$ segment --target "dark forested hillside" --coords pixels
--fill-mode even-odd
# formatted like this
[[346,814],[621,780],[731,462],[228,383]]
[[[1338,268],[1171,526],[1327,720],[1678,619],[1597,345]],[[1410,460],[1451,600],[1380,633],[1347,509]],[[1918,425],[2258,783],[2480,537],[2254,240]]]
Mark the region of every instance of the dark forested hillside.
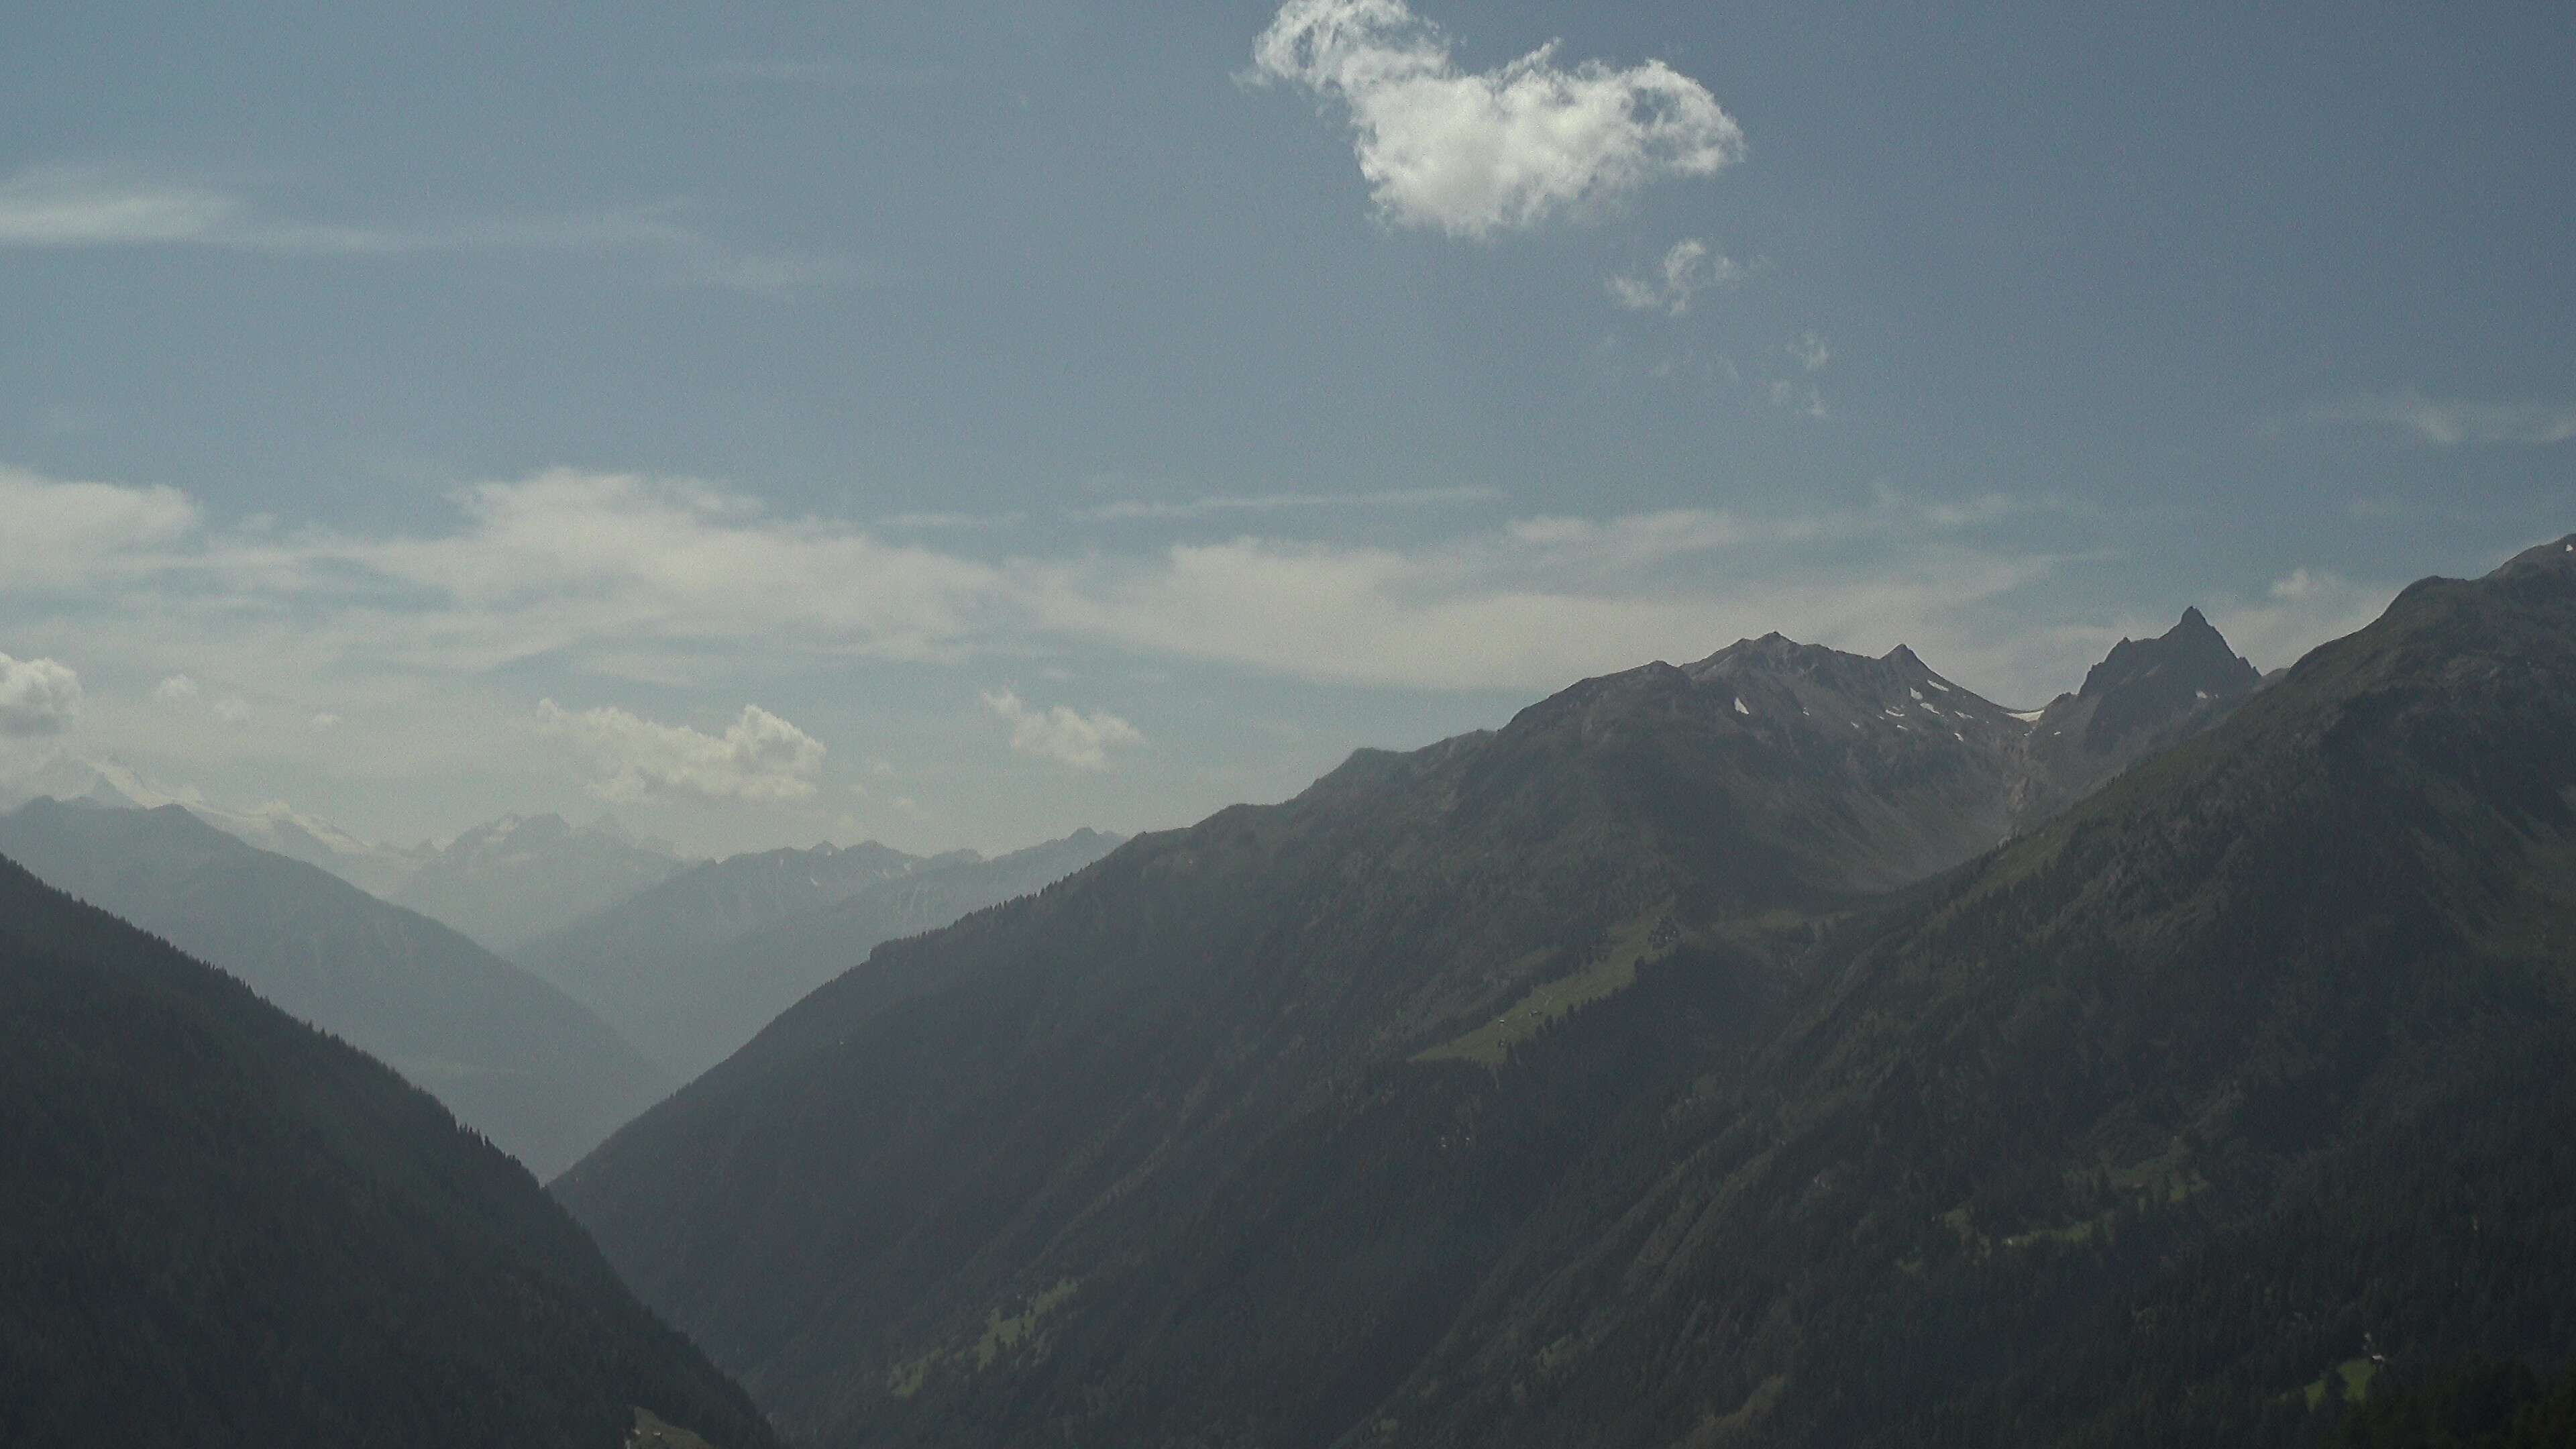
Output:
[[2328,1430],[2352,1385],[2473,1354],[2556,1362],[2576,1336],[2576,552],[2552,544],[2477,582],[2431,581],[2249,699],[2240,660],[2206,661],[2243,702],[2224,722],[1995,853],[2020,740],[1950,687],[1775,640],[1580,685],[1489,734],[1404,757],[1364,754],[1293,802],[1141,840],[1044,895],[877,952],[557,1184],[643,1294],[684,1321],[785,1420],[827,1444],[1793,1445],[2299,1443]]
[[55,1446],[387,1446],[523,1445],[615,1449],[644,1410],[732,1449],[774,1442],[740,1391],[623,1289],[588,1240],[521,1167],[383,1066],[259,1000],[246,986],[0,862],[0,1397],[0,1443]]
[[586,1008],[446,926],[375,898],[314,866],[259,850],[175,807],[122,811],[41,799],[0,819],[0,851],[61,889],[163,936],[248,982],[270,1001],[386,1060],[545,1177],[559,1170],[661,1095],[671,1081]]

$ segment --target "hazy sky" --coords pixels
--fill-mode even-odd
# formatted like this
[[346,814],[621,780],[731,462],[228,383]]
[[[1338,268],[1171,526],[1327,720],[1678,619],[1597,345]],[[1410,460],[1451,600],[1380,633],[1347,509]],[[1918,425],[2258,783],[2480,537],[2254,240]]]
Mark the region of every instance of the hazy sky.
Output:
[[372,837],[415,841],[512,809],[619,816],[707,851],[873,835],[909,847],[1019,844],[1084,824],[1133,831],[1291,792],[1361,743],[1403,748],[1488,723],[1577,678],[1774,630],[1875,654],[1903,640],[1952,677],[2016,707],[2072,686],[2106,646],[2199,604],[2264,668],[2363,620],[2413,576],[2473,572],[2576,524],[2576,29],[2561,6],[1897,6],[1361,0],[1202,4],[90,4],[18,12],[0,49],[0,775],[58,756],[109,758],[222,803],[282,800]]

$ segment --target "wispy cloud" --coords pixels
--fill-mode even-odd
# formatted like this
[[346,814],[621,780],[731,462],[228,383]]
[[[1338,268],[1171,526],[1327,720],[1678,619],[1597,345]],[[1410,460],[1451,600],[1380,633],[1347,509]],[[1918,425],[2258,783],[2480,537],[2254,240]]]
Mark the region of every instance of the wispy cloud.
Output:
[[2576,438],[2576,403],[2504,402],[2434,399],[2412,388],[2390,392],[2363,394],[2313,403],[2301,413],[2302,419],[2313,424],[2344,425],[2400,430],[2436,446],[2520,444],[2544,446]]
[[882,520],[882,527],[898,531],[917,531],[959,529],[971,530],[1003,527],[1019,523],[1026,515],[1017,511],[988,514],[947,511],[915,511],[896,514]]
[[185,245],[259,254],[366,258],[480,251],[632,256],[668,282],[762,292],[791,290],[845,280],[854,274],[848,262],[838,258],[739,249],[719,242],[686,223],[687,206],[671,203],[613,211],[407,224],[344,224],[301,221],[266,215],[238,195],[200,183],[155,180],[104,168],[30,168],[0,181],[0,247],[55,248]]
[[1927,505],[1891,495],[1857,507],[1761,517],[1703,508],[1605,515],[1522,517],[1399,548],[1262,535],[1117,553],[1083,545],[995,558],[887,541],[848,521],[771,514],[756,501],[692,480],[558,470],[462,490],[452,526],[424,532],[357,535],[307,529],[229,531],[196,523],[181,537],[140,534],[89,561],[83,596],[49,602],[48,586],[22,585],[0,552],[0,603],[13,615],[107,651],[137,673],[256,680],[298,718],[370,679],[483,680],[520,665],[685,687],[860,658],[951,663],[1077,646],[1110,650],[1147,666],[1187,659],[1299,679],[1419,689],[1536,689],[1647,659],[1696,657],[1737,634],[1794,626],[1827,643],[1983,646],[1963,612],[2048,573],[2051,556],[1980,548],[1977,531],[2012,508],[1999,498]]
[[1704,86],[1656,59],[1621,69],[1596,60],[1561,66],[1554,41],[1492,72],[1464,72],[1446,35],[1399,0],[1287,0],[1254,44],[1253,81],[1294,83],[1346,109],[1361,171],[1382,214],[1395,223],[1475,237],[1528,226],[1613,199],[1660,179],[1711,175],[1745,154],[1743,131]]
[[1447,507],[1499,501],[1504,495],[1497,489],[1480,485],[1356,493],[1322,493],[1214,496],[1182,501],[1122,500],[1070,510],[1071,517],[1098,520],[1189,519],[1240,513],[1256,514],[1305,509],[1391,509]]
[[1831,363],[1833,354],[1825,339],[1809,330],[1787,345],[1785,350],[1798,370],[1791,376],[1774,378],[1766,386],[1767,397],[1774,406],[1792,409],[1812,419],[1825,420],[1832,415],[1816,379]]
[[1144,744],[1144,735],[1125,719],[1101,709],[1083,713],[1061,704],[1044,709],[1031,708],[1010,688],[984,692],[982,699],[987,710],[1010,724],[1012,750],[1092,772],[1108,769],[1110,751]]
[[2237,650],[2266,670],[2289,664],[2322,642],[2354,632],[2377,618],[2397,592],[2392,585],[2351,580],[2330,570],[2299,568],[2272,581],[2261,598],[2224,603],[2212,610],[2214,622]]
[[1621,275],[1610,278],[1608,284],[1614,302],[1623,309],[1645,311],[1662,310],[1677,318],[1688,312],[1696,295],[1714,287],[1734,284],[1744,276],[1745,268],[1731,258],[1711,251],[1705,242],[1692,237],[1677,243],[1666,253],[1656,271],[1646,275]]

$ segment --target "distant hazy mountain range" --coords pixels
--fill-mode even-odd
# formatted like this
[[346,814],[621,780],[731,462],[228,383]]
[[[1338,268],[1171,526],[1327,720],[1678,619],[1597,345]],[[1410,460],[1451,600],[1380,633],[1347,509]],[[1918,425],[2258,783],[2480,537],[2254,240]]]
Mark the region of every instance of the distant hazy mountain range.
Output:
[[45,797],[119,808],[147,809],[176,803],[208,823],[264,850],[319,867],[380,898],[407,906],[472,937],[488,949],[505,952],[660,881],[691,863],[667,844],[634,836],[608,817],[579,827],[554,814],[509,815],[470,829],[444,845],[425,841],[408,847],[371,842],[281,802],[243,809],[163,791],[112,760],[60,758],[0,789],[0,810]]
[[640,840],[608,820],[577,828],[555,815],[507,816],[464,833],[442,848],[422,847],[413,853],[413,868],[385,892],[386,898],[443,921],[506,955],[560,927],[669,878],[688,864],[662,843]]
[[2266,688],[2195,612],[2160,639],[2122,643],[2075,692],[2026,717],[1977,698],[1901,649],[1874,660],[1772,638],[1580,683],[1489,730],[1402,755],[1364,750],[1294,799],[1140,837],[1044,892],[874,951],[560,1178],[555,1187],[643,1296],[685,1326],[798,1438],[820,1445],[1838,1446],[2311,1442],[2352,1383],[2472,1354],[2550,1361],[2576,1348],[2576,541],[2576,537],[2473,581],[2420,582],[2368,630],[2319,649]]
[[40,799],[0,818],[0,851],[50,884],[142,927],[240,978],[278,1006],[382,1058],[545,1177],[559,1170],[675,1083],[596,1017],[553,987],[442,924],[382,901],[314,866],[253,847],[175,805],[145,811]]
[[648,889],[568,924],[518,950],[517,959],[594,1010],[681,1081],[729,1056],[782,1009],[860,961],[881,942],[949,924],[962,916],[1045,886],[1107,854],[1121,839],[1086,829],[1059,840],[989,859],[968,850],[921,858],[876,843],[749,854],[689,867]]
[[[521,1166],[459,1126],[437,1102],[346,1044],[291,1019],[238,982],[0,862],[0,1309],[0,1443],[31,1446],[366,1445],[405,1449],[498,1445],[609,1449],[653,1423],[683,1426],[719,1449],[769,1449],[777,1440],[742,1392],[622,1287],[589,1241]],[[165,830],[198,833],[210,862],[253,851],[180,813],[90,811],[151,852],[142,837]],[[206,887],[242,891],[254,911],[276,880],[209,864]]]

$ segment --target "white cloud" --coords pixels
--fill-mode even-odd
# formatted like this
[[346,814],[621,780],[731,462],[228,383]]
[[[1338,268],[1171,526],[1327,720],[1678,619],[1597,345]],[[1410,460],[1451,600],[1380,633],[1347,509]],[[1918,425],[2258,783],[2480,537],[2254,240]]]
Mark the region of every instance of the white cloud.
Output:
[[814,795],[826,747],[787,720],[750,704],[721,735],[655,722],[612,706],[569,712],[548,698],[538,705],[538,728],[546,735],[567,739],[583,750],[600,776],[591,787],[600,797],[617,802],[639,802],[673,789],[711,798],[764,802],[795,800]]
[[1810,330],[1790,345],[1788,351],[1804,371],[1809,373],[1822,372],[1828,365],[1833,355],[1824,338]]
[[238,725],[248,722],[252,714],[252,708],[246,700],[239,696],[228,696],[213,705],[213,712],[217,719],[227,724]]
[[318,712],[310,717],[309,726],[314,732],[326,732],[337,728],[342,722],[342,717],[336,713],[326,712]]
[[298,222],[266,216],[237,195],[203,184],[141,177],[107,167],[30,167],[0,181],[0,247],[43,248],[188,245],[273,255],[383,257],[469,251],[507,251],[577,255],[623,254],[644,259],[670,283],[769,292],[843,281],[851,270],[841,259],[743,251],[718,243],[685,222],[686,207],[672,203],[592,213],[483,218],[432,224],[349,224]]
[[103,572],[135,552],[174,543],[193,530],[200,519],[195,505],[177,489],[47,479],[21,469],[0,465],[0,591],[97,585]]
[[2409,432],[2423,442],[2439,446],[2516,444],[2545,445],[2576,439],[2576,403],[2490,402],[2433,399],[2412,388],[2393,392],[2363,395],[2313,404],[2303,414],[2309,422],[2389,428]]
[[1027,706],[1012,689],[1006,688],[982,694],[984,706],[1012,726],[1011,747],[1015,752],[1051,760],[1080,769],[1099,771],[1108,768],[1110,750],[1144,744],[1144,736],[1126,719],[1099,709],[1085,715],[1061,704],[1040,711]]
[[1561,67],[1554,41],[1494,71],[1462,72],[1445,35],[1399,0],[1288,0],[1255,42],[1253,79],[1296,83],[1347,108],[1360,168],[1383,215],[1398,223],[1474,237],[1537,224],[1556,214],[1588,208],[1665,177],[1711,175],[1744,155],[1744,134],[1703,85],[1657,60],[1622,69],[1595,60]]
[[76,671],[50,658],[19,660],[0,653],[0,737],[26,739],[66,734],[79,718],[83,691]]
[[[1524,517],[1397,548],[1256,535],[1121,554],[1066,544],[1048,552],[990,559],[884,541],[845,521],[771,515],[755,501],[693,480],[555,471],[463,490],[450,528],[361,536],[310,529],[198,529],[169,543],[139,542],[96,559],[81,597],[62,601],[0,573],[0,604],[25,627],[46,622],[49,649],[105,651],[135,669],[262,681],[281,698],[365,699],[378,722],[516,666],[701,689],[860,658],[945,663],[1071,645],[1108,648],[1141,665],[1198,659],[1303,680],[1436,689],[1534,689],[1656,657],[1695,657],[1736,634],[1803,628],[1825,643],[1927,643],[1945,618],[2048,567],[2045,556],[1980,552],[1966,532],[2010,507],[1994,498],[1928,507],[1890,496],[1856,508],[1761,518],[1702,508],[1592,517]],[[1246,519],[1305,517],[1286,510],[1249,510]]]
[[231,198],[203,188],[126,179],[95,169],[66,167],[26,169],[0,182],[0,245],[39,247],[180,242],[198,240],[219,232],[236,218],[240,206]]
[[155,701],[168,705],[179,705],[193,701],[199,697],[201,690],[196,680],[185,674],[173,674],[162,679],[153,689],[152,696]]
[[[1968,632],[1951,622],[1965,609],[2046,573],[2049,558],[1986,554],[1929,533],[1923,509],[1888,502],[1867,510],[1758,521],[1711,510],[1677,510],[1599,519],[1538,518],[1420,549],[1375,548],[1244,538],[1221,544],[1174,546],[1156,558],[1026,569],[1041,631],[1102,641],[1135,655],[1197,659],[1326,682],[1437,689],[1542,689],[1650,659],[1695,659],[1733,638],[1786,626],[1818,641],[1881,650],[1902,638],[1925,647]],[[1902,552],[1874,555],[1847,546],[1866,537],[1911,539]]]
[[1628,310],[1663,310],[1676,317],[1685,315],[1699,292],[1740,281],[1745,268],[1724,255],[1711,252],[1705,242],[1694,238],[1678,242],[1666,253],[1656,272],[1647,276],[1614,275],[1608,283],[1614,302]]

